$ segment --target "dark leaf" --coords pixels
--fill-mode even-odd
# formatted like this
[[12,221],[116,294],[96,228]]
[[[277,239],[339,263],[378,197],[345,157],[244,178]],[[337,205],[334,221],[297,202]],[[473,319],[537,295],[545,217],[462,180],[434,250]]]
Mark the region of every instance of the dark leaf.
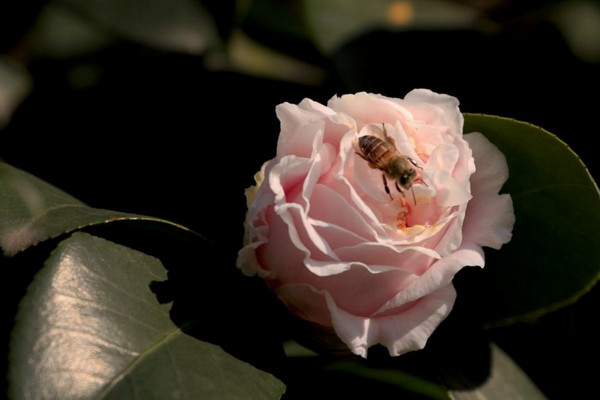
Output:
[[479,387],[466,391],[451,391],[452,398],[456,400],[503,400],[507,399],[516,400],[544,400],[547,398],[543,394],[519,367],[515,364],[513,360],[497,346],[493,344],[491,346],[491,365],[489,378]]
[[184,227],[158,218],[92,208],[53,186],[25,172],[4,163],[0,162],[0,246],[5,254],[10,256],[42,241],[88,226],[123,220],[141,220],[157,222],[178,228],[184,231],[189,231]]
[[516,218],[512,241],[498,251],[489,251],[480,291],[485,300],[484,309],[485,322],[493,325],[536,316],[573,302],[592,287],[600,276],[600,238],[597,233],[600,229],[600,198],[596,184],[579,158],[567,145],[552,134],[536,126],[510,119],[485,115],[465,114],[465,133],[476,131],[481,132],[505,154],[508,163],[510,176],[503,189],[513,200]]

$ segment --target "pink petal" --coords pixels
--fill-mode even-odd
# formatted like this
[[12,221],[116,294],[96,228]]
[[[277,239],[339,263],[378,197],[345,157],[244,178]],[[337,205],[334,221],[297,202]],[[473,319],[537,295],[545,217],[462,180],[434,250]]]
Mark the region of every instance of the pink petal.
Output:
[[482,249],[478,246],[467,243],[450,255],[438,260],[429,267],[426,272],[411,282],[408,286],[391,298],[378,310],[376,314],[388,313],[392,310],[404,307],[412,302],[416,301],[420,298],[428,295],[451,283],[456,273],[465,266],[484,266],[484,255]]
[[273,193],[275,197],[275,203],[283,203],[293,190],[301,185],[311,167],[311,163],[309,159],[291,156],[284,157],[272,166],[266,178],[266,182],[269,188]]
[[395,356],[423,348],[432,332],[450,312],[455,300],[455,291],[451,284],[418,300],[410,307],[397,314],[371,318],[357,316],[349,313],[338,307],[331,296],[327,292],[325,294],[333,326],[340,339],[347,344],[351,351],[366,358],[368,347],[379,343],[386,346],[391,355]]
[[497,147],[493,144],[479,132],[475,132],[464,135],[465,140],[469,143],[473,153],[473,157],[475,161],[476,170],[471,179],[472,193],[476,195],[484,193],[491,194],[498,193],[508,178],[509,171],[505,156],[499,151]]
[[450,284],[420,299],[411,307],[399,314],[373,319],[378,326],[379,338],[378,342],[386,346],[391,356],[397,356],[412,351],[424,348],[428,339],[441,322],[448,316],[452,309],[455,301],[456,295],[453,285]]
[[[426,249],[422,249],[416,246],[403,246],[405,247],[387,245],[382,243],[370,242],[364,242],[356,245],[344,247],[336,249],[336,253],[340,259],[363,263],[371,267],[369,270],[374,273],[381,272],[386,272],[393,269],[401,270],[413,275],[420,275],[438,258],[436,253],[431,254]],[[374,266],[386,266],[377,270]]]
[[512,231],[515,221],[514,211],[511,197],[507,194],[499,195],[497,194],[508,177],[508,169],[505,157],[492,143],[479,133],[471,133],[465,136],[472,147],[477,169],[472,178],[472,191],[474,196],[468,205],[463,230],[465,235],[464,240],[480,245],[498,249],[504,244],[510,241],[512,237]]
[[376,236],[375,232],[368,221],[351,205],[337,192],[333,190],[329,187],[321,184],[317,184],[314,189],[310,200],[311,204],[309,215],[312,219],[323,221],[344,229],[366,240],[374,240]]
[[302,283],[289,283],[277,287],[274,292],[286,305],[294,314],[308,321],[324,326],[332,326],[330,313],[327,306],[327,302],[324,294],[320,292],[310,285]]
[[415,120],[419,120],[431,125],[440,127],[449,134],[456,137],[462,136],[463,118],[461,113],[458,107],[459,103],[456,98],[448,95],[435,93],[430,90],[424,89],[415,89],[408,93],[404,98],[404,100],[400,100],[401,104],[413,114]]
[[310,157],[313,150],[313,143],[316,135],[320,135],[322,141],[323,132],[327,116],[334,113],[325,106],[308,99],[297,105],[286,103],[281,104],[276,107],[276,113],[281,123],[281,130],[278,141],[277,150],[278,157],[292,154],[299,157]]
[[477,196],[469,203],[463,229],[464,235],[464,240],[474,243],[478,245],[498,249],[504,244],[510,241],[512,237],[512,231],[515,221],[515,216],[511,197],[507,194],[501,195],[489,195],[485,196],[481,195]]
[[[256,249],[258,263],[267,271],[271,271],[269,278],[273,287],[291,283],[306,283],[320,290],[325,290],[332,294],[338,303],[347,310],[356,314],[365,315],[374,312],[406,285],[406,281],[413,275],[400,269],[379,264],[367,265],[354,260],[339,260],[333,252],[329,253],[322,252],[318,245],[328,246],[327,242],[319,243],[322,238],[309,237],[310,233],[302,223],[296,207],[290,206],[288,212],[279,214],[271,211],[268,217],[270,227],[268,241]],[[383,268],[387,268],[389,272],[373,273]]]
[[362,92],[354,94],[350,94],[339,97],[336,96],[329,100],[328,105],[329,107],[339,113],[350,115],[354,118],[359,125],[358,130],[365,124],[387,122],[394,123],[399,120],[403,121],[411,118],[410,113],[400,105],[396,103],[389,98],[382,96]]

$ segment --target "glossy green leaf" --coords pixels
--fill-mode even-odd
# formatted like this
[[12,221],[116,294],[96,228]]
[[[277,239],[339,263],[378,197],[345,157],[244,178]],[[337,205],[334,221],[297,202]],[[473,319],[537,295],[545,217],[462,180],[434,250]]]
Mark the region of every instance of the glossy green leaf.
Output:
[[279,399],[284,391],[284,385],[271,375],[234,358],[215,345],[200,341],[184,333],[169,318],[169,305],[159,303],[151,289],[153,282],[166,281],[167,274],[160,261],[143,253],[85,233],[76,233],[60,244],[35,278],[20,306],[12,337],[9,370],[10,399],[167,399]]
[[[438,29],[463,28],[471,25],[476,21],[478,16],[473,8],[466,7],[456,2],[444,0],[422,0],[417,2],[382,0],[363,1],[359,0],[305,0],[306,16],[309,29],[316,43],[325,53],[329,54],[339,49],[342,45],[368,31],[379,28],[398,29]],[[381,58],[372,62],[382,62]]]
[[53,186],[25,172],[0,161],[0,246],[5,254],[10,256],[42,241],[85,227],[120,220],[142,220],[162,223],[189,232],[185,227],[157,218],[132,214],[92,208]]
[[600,196],[595,182],[580,159],[567,145],[552,134],[536,126],[515,120],[485,115],[465,114],[465,132],[480,131],[505,154],[508,163],[510,176],[503,189],[513,200],[516,218],[512,241],[499,250],[487,252],[486,267],[483,272],[483,286],[481,292],[485,299],[485,316],[487,323],[493,325],[536,316],[573,302],[592,287],[600,276]]
[[546,397],[511,358],[497,346],[493,344],[491,346],[491,358],[490,375],[484,384],[474,389],[462,391],[451,391],[451,398],[457,400],[503,400],[507,399],[516,400],[546,400]]

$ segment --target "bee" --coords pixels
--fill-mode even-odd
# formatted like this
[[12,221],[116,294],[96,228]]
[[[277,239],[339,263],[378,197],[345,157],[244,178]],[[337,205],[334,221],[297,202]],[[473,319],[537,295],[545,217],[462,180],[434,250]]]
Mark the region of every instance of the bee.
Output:
[[384,122],[383,124],[382,137],[371,135],[360,136],[355,143],[355,152],[368,163],[371,168],[382,171],[382,177],[385,190],[389,197],[393,200],[392,195],[387,182],[387,178],[392,179],[398,192],[405,196],[403,189],[412,191],[413,201],[417,204],[412,186],[415,181],[419,181],[424,183],[417,175],[415,168],[420,168],[415,161],[408,157],[401,154],[396,148],[394,139],[388,135]]

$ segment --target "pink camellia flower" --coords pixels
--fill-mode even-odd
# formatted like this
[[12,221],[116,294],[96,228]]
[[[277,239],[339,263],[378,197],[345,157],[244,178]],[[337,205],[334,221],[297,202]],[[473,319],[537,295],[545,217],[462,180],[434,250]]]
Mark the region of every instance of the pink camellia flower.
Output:
[[[504,155],[480,133],[463,134],[463,118],[454,97],[418,88],[400,99],[365,93],[332,97],[326,106],[307,99],[296,105],[285,103],[276,108],[281,127],[276,156],[256,175],[257,185],[247,190],[248,205],[245,246],[239,251],[237,265],[246,275],[260,275],[293,313],[317,326],[332,329],[351,351],[365,357],[370,346],[382,343],[393,356],[423,348],[431,334],[452,309],[456,295],[452,282],[454,275],[464,266],[484,266],[483,246],[497,249],[510,240],[515,219],[510,195],[498,193],[509,174]],[[400,168],[384,171],[386,166],[398,158]],[[364,135],[378,138],[361,140]]]

